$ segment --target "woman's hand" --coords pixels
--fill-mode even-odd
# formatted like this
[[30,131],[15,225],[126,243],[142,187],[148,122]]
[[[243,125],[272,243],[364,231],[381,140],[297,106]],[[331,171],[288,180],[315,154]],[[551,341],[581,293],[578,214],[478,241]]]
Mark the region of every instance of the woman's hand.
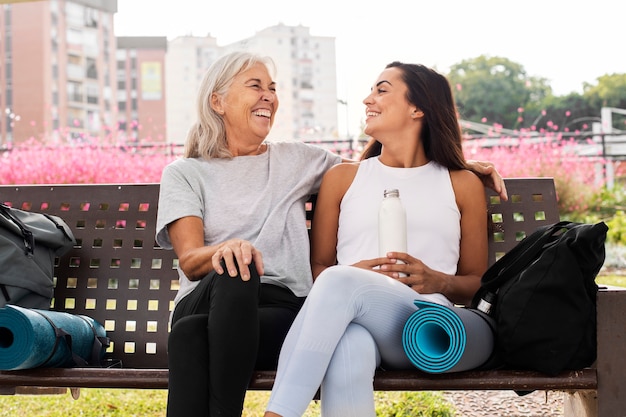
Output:
[[395,252],[390,253],[393,257],[386,258],[387,262],[381,264],[380,268],[383,273],[409,286],[417,292],[422,294],[443,293],[445,280],[442,279],[442,273],[433,270],[426,265],[420,260],[411,256],[407,253]]
[[237,264],[239,267],[239,272],[243,281],[248,281],[250,278],[250,272],[248,266],[254,261],[258,274],[262,275],[264,270],[262,257],[262,253],[257,249],[248,241],[240,239],[231,239],[219,245],[212,257],[212,265],[215,271],[219,274],[223,274],[224,270],[222,264],[222,259],[229,276],[233,277],[237,276]]
[[405,253],[392,252],[393,257],[383,257],[360,261],[352,266],[377,272],[395,279],[409,286],[418,292],[423,294],[441,292],[442,289],[441,274],[429,268],[421,261]]
[[505,184],[503,179],[496,169],[493,163],[487,161],[467,160],[466,163],[469,169],[479,176],[484,185],[485,186],[492,189],[498,193],[503,200],[508,200],[508,196]]
[[351,265],[362,269],[371,270],[375,272],[383,273],[386,275],[393,277],[392,273],[384,273],[381,269],[382,265],[387,264],[395,264],[395,260],[391,260],[385,257],[376,258],[367,260],[363,260]]

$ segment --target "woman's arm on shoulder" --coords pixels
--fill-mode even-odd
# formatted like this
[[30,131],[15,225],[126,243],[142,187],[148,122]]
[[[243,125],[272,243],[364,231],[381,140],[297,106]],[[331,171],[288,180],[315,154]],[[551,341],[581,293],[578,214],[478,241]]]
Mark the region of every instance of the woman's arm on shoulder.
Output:
[[494,164],[487,161],[467,160],[466,163],[469,169],[477,175],[478,175],[484,186],[492,189],[498,193],[503,200],[508,200],[508,196],[504,180],[496,169]]
[[317,198],[311,230],[311,266],[314,279],[326,268],[335,264],[336,260],[337,235],[339,222],[340,206],[342,199],[353,180],[358,169],[358,163],[341,163],[329,169],[324,175]]

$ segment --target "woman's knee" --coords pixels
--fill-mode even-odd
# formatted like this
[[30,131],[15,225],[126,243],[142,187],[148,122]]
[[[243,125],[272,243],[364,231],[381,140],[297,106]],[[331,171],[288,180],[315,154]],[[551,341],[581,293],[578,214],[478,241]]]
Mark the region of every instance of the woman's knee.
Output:
[[228,299],[232,302],[243,301],[247,299],[252,298],[258,302],[260,286],[260,277],[256,271],[256,267],[253,262],[248,266],[250,270],[250,279],[246,281],[242,279],[238,269],[238,274],[234,277],[229,276],[227,273],[214,276],[212,284],[214,292],[220,297],[224,299]]
[[358,281],[358,269],[353,267],[341,265],[335,265],[337,266],[332,266],[326,269],[317,277],[313,286],[313,290],[334,293],[352,290],[355,286],[353,281]]

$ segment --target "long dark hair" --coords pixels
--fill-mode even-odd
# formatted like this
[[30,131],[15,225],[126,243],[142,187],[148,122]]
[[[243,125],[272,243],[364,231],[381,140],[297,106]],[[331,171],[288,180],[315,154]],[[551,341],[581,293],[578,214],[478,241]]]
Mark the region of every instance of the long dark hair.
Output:
[[[453,94],[449,82],[444,76],[425,66],[418,64],[410,64],[394,61],[385,67],[401,69],[403,80],[407,86],[407,100],[424,113],[424,125],[421,138],[427,159],[434,161],[451,170],[465,169],[466,165],[462,147],[462,135]],[[372,137],[362,154],[361,160],[380,155],[382,148],[382,144]]]

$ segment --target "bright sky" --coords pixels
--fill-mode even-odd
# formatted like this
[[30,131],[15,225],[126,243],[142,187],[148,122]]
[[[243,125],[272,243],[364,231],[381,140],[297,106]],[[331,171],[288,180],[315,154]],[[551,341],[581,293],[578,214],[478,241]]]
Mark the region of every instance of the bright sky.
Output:
[[[623,29],[626,22],[626,2],[619,0],[364,0],[319,0],[303,2],[295,0],[169,0],[118,0],[118,11],[115,17],[115,36],[166,36],[170,39],[187,34],[198,36],[212,35],[222,45],[253,36],[257,31],[281,23],[292,26],[301,24],[310,28],[311,35],[335,37],[338,85],[338,98],[348,102],[351,133],[358,131],[364,108],[362,100],[385,65],[394,60],[424,64],[445,73],[451,65],[482,55],[500,56],[522,65],[529,76],[548,78],[556,96],[575,91],[581,93],[584,81],[595,85],[597,78],[605,74],[626,73],[626,62]],[[339,119],[345,125],[345,110],[340,108]]]

